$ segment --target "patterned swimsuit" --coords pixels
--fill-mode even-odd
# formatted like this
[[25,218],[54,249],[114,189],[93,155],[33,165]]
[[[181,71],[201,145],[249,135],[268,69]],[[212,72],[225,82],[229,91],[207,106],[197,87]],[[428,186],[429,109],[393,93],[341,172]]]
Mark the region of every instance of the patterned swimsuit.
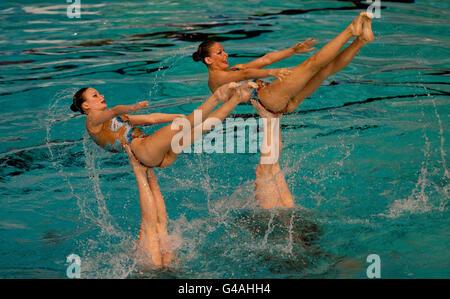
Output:
[[132,140],[135,138],[143,138],[148,136],[138,129],[132,126],[129,120],[129,117],[125,115],[114,118],[106,122],[102,125],[101,131],[95,134],[88,131],[90,136],[94,142],[106,150],[115,153],[124,151],[123,147],[124,143],[130,145]]

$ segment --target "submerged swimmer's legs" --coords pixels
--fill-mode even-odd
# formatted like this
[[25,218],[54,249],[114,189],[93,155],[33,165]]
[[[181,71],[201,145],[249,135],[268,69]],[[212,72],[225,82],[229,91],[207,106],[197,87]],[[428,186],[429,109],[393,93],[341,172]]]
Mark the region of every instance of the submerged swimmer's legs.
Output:
[[[163,198],[159,188],[155,174],[153,169],[142,165],[136,158],[136,150],[131,151],[131,147],[128,144],[123,146],[129,157],[129,160],[135,174],[139,189],[141,210],[142,217],[138,243],[138,248],[146,256],[150,255],[153,263],[155,266],[168,265],[173,258],[173,254],[170,249],[171,245],[168,237],[167,228],[167,215]],[[213,123],[216,121],[223,121],[238,104],[249,99],[253,89],[258,86],[254,83],[250,82],[245,84],[224,104],[207,118],[203,123]],[[163,139],[161,143],[167,142],[170,146],[172,138],[177,132],[171,129],[170,125],[159,130],[159,136]],[[170,165],[176,159],[177,155],[170,149],[165,155],[162,164]],[[211,125],[202,128],[202,134],[212,129]],[[194,129],[191,129],[191,145],[194,141]],[[166,134],[160,134],[162,129]],[[140,161],[142,157],[137,157]],[[212,105],[211,112],[214,107]],[[162,140],[154,140],[157,142]]]
[[[264,139],[271,139],[272,136],[271,131],[273,129],[279,130],[278,140],[263,140],[263,144],[268,144],[272,151],[268,153],[261,153],[261,158],[260,162],[256,168],[255,173],[256,178],[255,185],[255,196],[256,200],[261,207],[267,209],[278,207],[293,207],[294,203],[292,195],[288,187],[283,173],[280,168],[278,161],[272,164],[267,164],[262,162],[264,157],[268,156],[277,151],[272,148],[278,143],[279,148],[278,155],[281,154],[282,143],[281,138],[281,131],[278,120],[278,127],[272,128],[271,123],[275,118],[281,118],[281,114],[274,114],[269,112],[259,103],[253,100],[252,101],[253,105],[262,118],[266,118],[268,123],[264,123]],[[274,137],[278,137],[275,133]]]
[[138,185],[140,201],[141,215],[141,223],[139,233],[139,239],[137,245],[139,253],[142,253],[144,257],[152,258],[151,259],[154,265],[159,266],[163,265],[163,255],[161,252],[160,239],[158,229],[161,229],[161,224],[158,223],[158,211],[156,201],[150,188],[150,185],[147,176],[147,167],[142,166],[134,157],[128,145],[123,146],[129,157],[129,161],[135,174]]
[[281,201],[281,206],[289,208],[294,207],[294,200],[292,195],[287,184],[284,174],[280,167],[278,162],[273,165],[272,169],[272,173],[280,193]]
[[277,79],[272,83],[260,89],[258,95],[262,103],[268,110],[276,112],[284,111],[288,103],[292,99],[301,91],[314,75],[333,60],[339,53],[342,47],[346,44],[348,40],[354,36],[360,36],[363,31],[363,23],[370,19],[371,15],[366,12],[362,12],[347,28],[326,45],[319,51],[301,64],[293,68],[291,74],[286,78],[282,80]]
[[[181,131],[172,129],[171,124],[162,128],[150,136],[143,138],[139,138],[133,139],[131,146],[133,151],[138,159],[143,163],[151,167],[166,167],[172,164],[176,159],[178,155],[172,151],[172,139]],[[221,87],[203,104],[197,110],[202,110],[202,114],[206,113],[209,114],[220,101],[226,101],[222,106],[212,113],[207,117],[203,115],[204,120],[203,124],[212,122],[217,119],[223,121],[239,103],[248,101],[254,88],[257,88],[257,83],[249,82],[244,84],[231,97],[231,91],[239,85],[235,83],[230,83]],[[194,136],[194,110],[187,118],[192,127],[191,135]],[[195,141],[194,138],[190,138],[191,143],[181,146],[189,146]],[[207,128],[202,131],[202,134],[211,130],[213,128]],[[203,128],[208,127],[203,125]]]
[[169,265],[172,260],[174,255],[173,255],[167,229],[167,214],[164,199],[161,193],[155,173],[152,168],[147,168],[147,176],[148,180],[153,196],[156,205],[157,215],[157,230],[159,238],[161,254],[162,256],[162,265]]
[[311,79],[305,86],[288,104],[285,111],[288,113],[293,111],[302,103],[304,99],[308,97],[316,91],[321,85],[324,80],[330,76],[346,68],[362,47],[373,40],[374,38],[371,28],[372,19],[366,19],[363,23],[363,29],[362,34],[358,37],[344,50],[334,59],[317,73]]
[[272,174],[272,164],[267,164],[259,163],[255,171],[255,178],[256,176],[255,185],[255,197],[256,201],[261,208],[268,209],[281,206],[281,194]]

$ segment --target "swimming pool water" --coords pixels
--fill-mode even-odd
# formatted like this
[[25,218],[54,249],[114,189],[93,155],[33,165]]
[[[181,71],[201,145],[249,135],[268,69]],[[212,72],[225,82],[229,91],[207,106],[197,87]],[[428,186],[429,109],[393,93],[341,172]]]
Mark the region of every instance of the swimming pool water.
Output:
[[[66,257],[72,253],[80,255],[82,278],[365,278],[368,254],[379,254],[382,278],[450,278],[448,191],[450,182],[447,161],[449,133],[449,69],[450,39],[447,23],[450,14],[449,3],[441,1],[382,1],[381,18],[372,21],[376,40],[364,48],[347,68],[326,80],[322,87],[295,111],[282,119],[283,152],[280,161],[297,207],[291,210],[262,211],[254,206],[252,193],[258,154],[183,154],[170,168],[156,170],[169,215],[168,228],[177,249],[177,260],[170,271],[144,271],[135,262],[133,255],[140,219],[137,185],[125,155],[107,153],[96,147],[85,132],[84,117],[70,112],[71,96],[79,87],[92,86],[104,94],[109,107],[150,99],[148,112],[189,113],[209,95],[206,67],[191,60],[191,54],[205,37],[214,37],[220,40],[230,55],[230,64],[242,63],[272,51],[286,48],[309,37],[317,39],[319,48],[341,31],[366,5],[357,1],[137,1],[84,1],[80,20],[66,17],[66,0],[0,2],[0,65],[1,141],[0,278],[65,278],[67,265]],[[248,105],[239,105],[231,117],[256,117],[254,109]],[[300,63],[310,55],[302,54],[277,63],[275,67],[289,67]],[[144,128],[150,134],[158,127]]]

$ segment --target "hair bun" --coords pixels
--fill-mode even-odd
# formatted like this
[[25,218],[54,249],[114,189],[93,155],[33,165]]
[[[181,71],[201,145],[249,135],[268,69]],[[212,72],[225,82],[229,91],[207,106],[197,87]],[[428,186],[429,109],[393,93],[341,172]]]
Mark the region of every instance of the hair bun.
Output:
[[201,60],[201,58],[198,52],[198,51],[194,53],[193,54],[192,56],[194,61],[197,62]]
[[76,107],[73,103],[70,107],[70,109],[74,112],[78,112],[79,111],[78,107]]

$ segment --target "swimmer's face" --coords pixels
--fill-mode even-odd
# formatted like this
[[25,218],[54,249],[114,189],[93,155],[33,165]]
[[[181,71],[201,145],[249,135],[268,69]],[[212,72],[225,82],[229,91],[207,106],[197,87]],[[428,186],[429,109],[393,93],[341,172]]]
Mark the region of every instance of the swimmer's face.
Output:
[[228,68],[228,55],[220,43],[216,43],[210,47],[209,52],[209,57],[205,57],[205,61],[208,66],[219,69],[224,69]]
[[92,88],[88,88],[83,94],[83,97],[85,101],[83,102],[82,107],[84,111],[93,110],[103,110],[107,108],[107,106],[103,95],[99,94],[99,93],[96,89]]

